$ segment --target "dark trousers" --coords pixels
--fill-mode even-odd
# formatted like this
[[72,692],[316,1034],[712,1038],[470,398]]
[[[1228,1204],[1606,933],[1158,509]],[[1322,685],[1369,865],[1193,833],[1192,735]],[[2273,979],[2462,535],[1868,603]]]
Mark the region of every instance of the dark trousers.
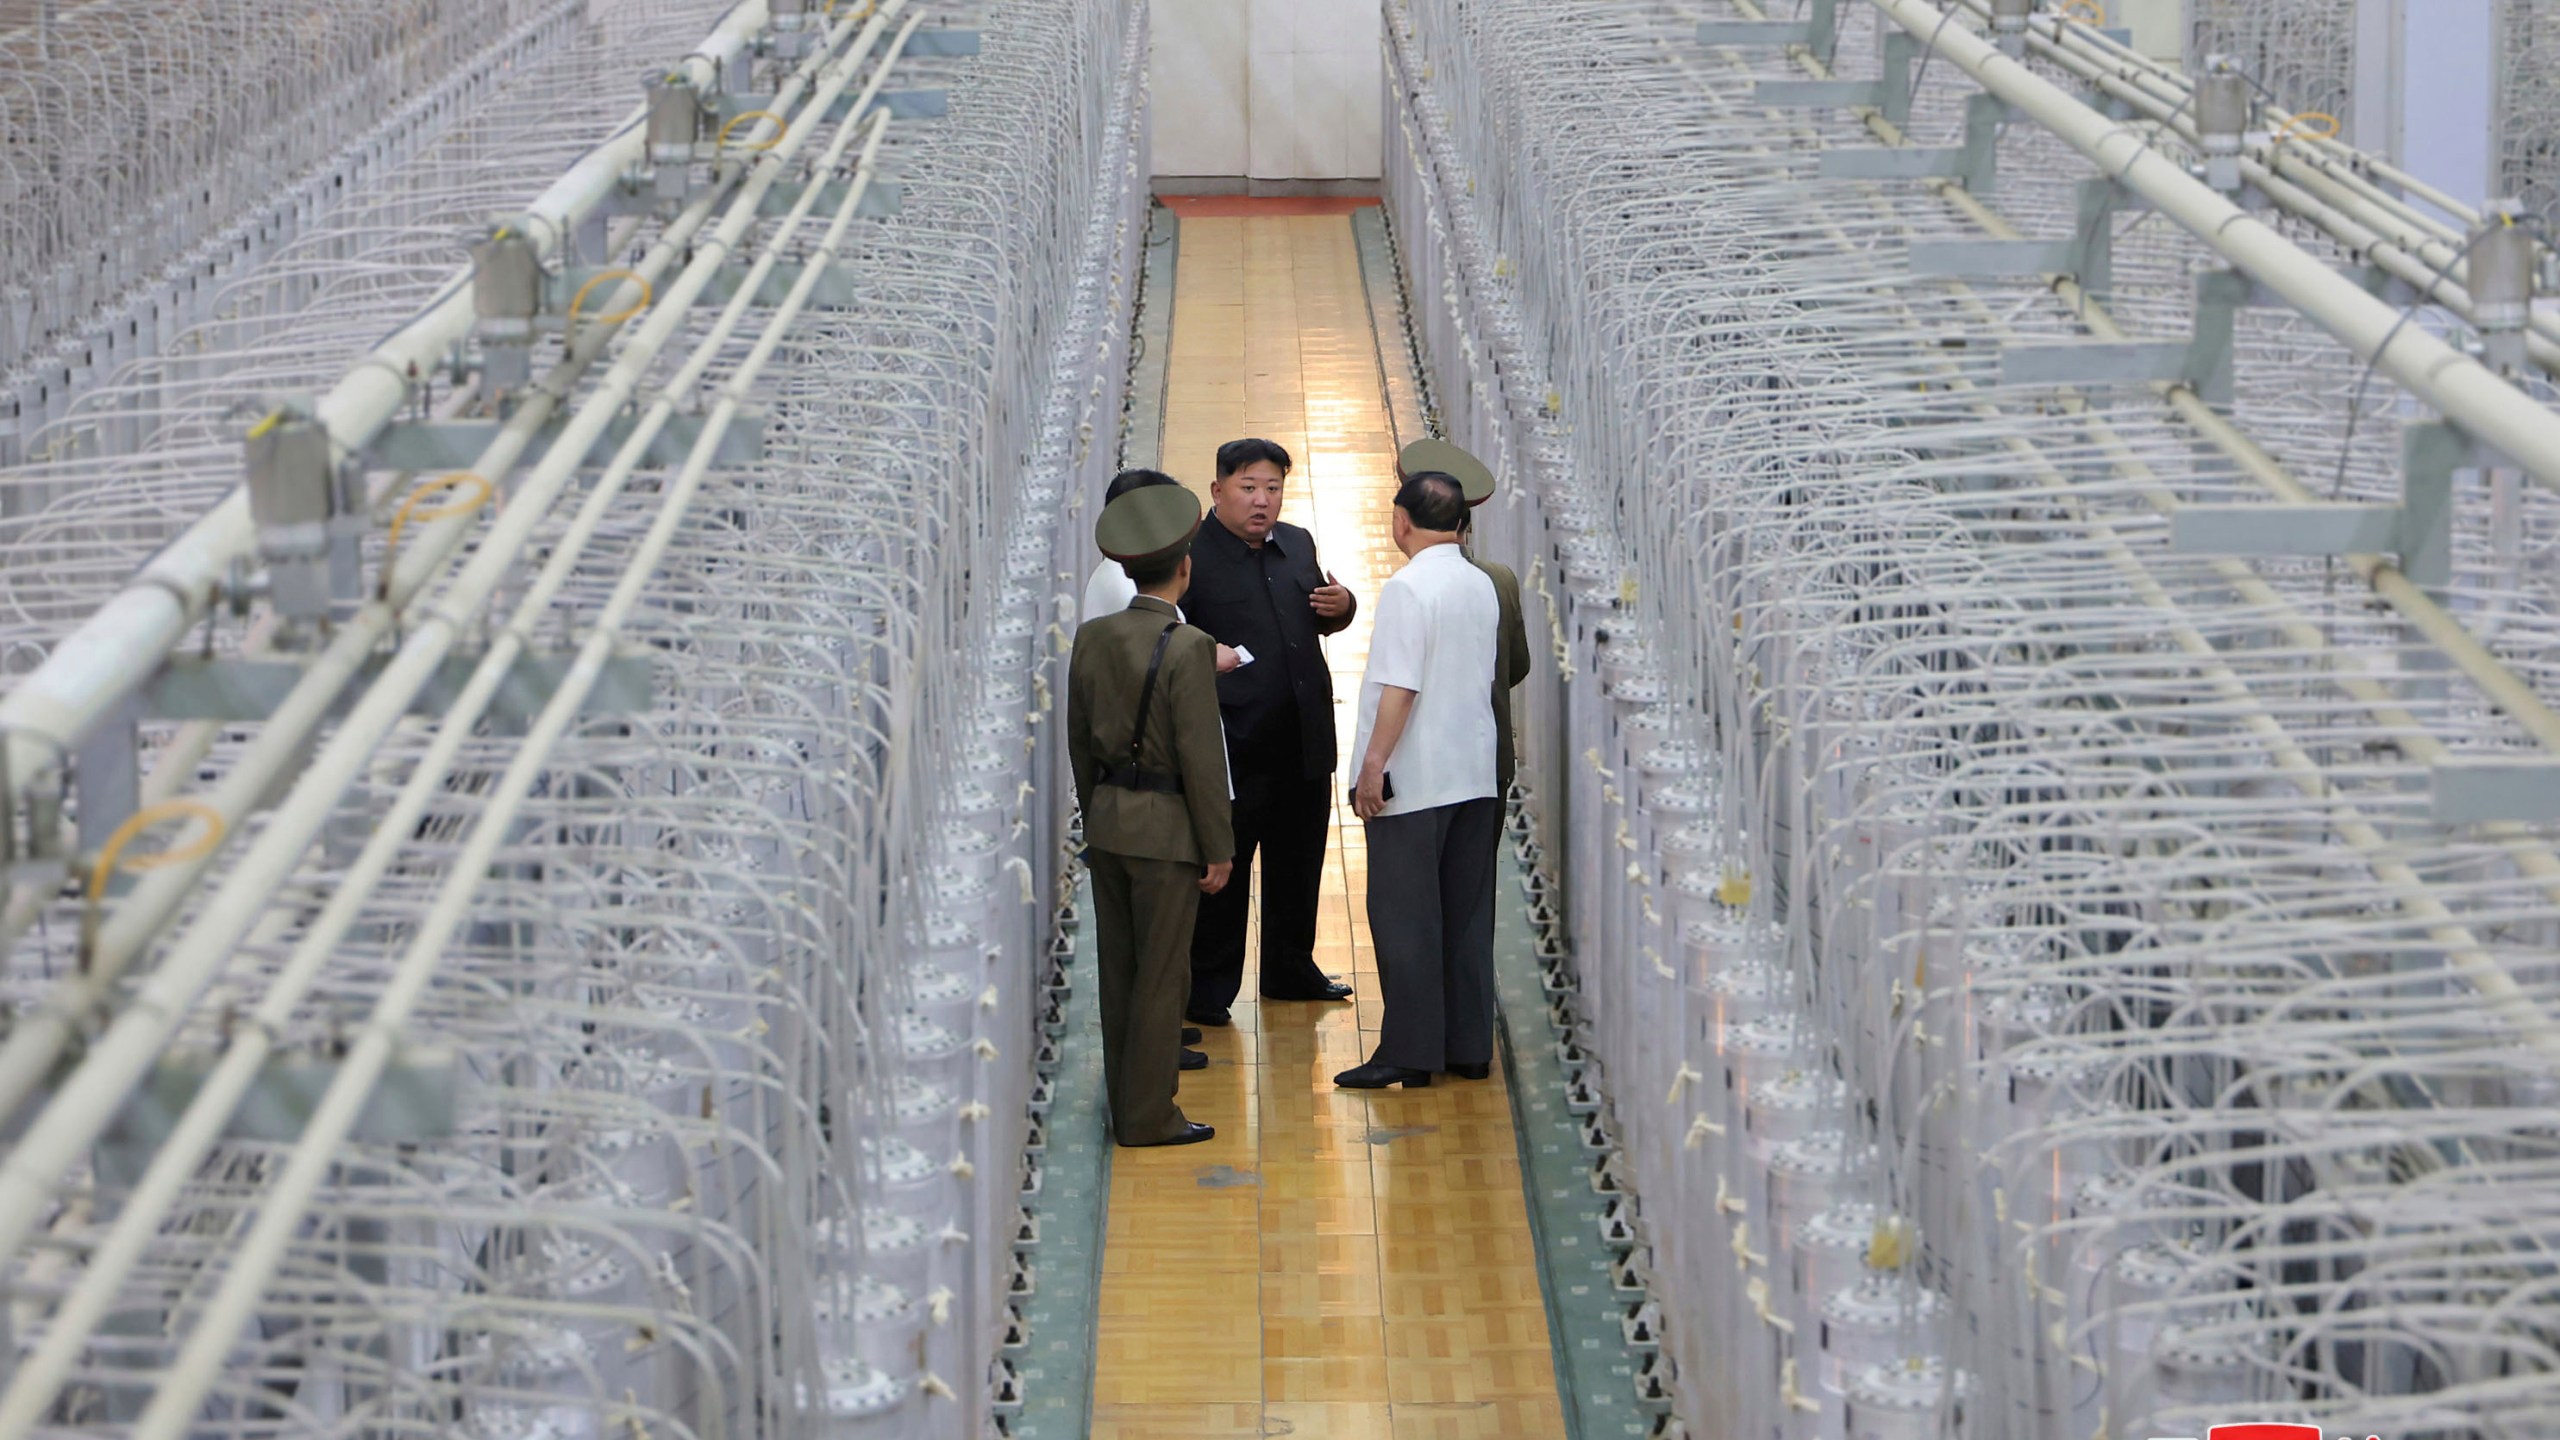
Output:
[[1257,850],[1262,858],[1264,890],[1262,907],[1259,992],[1269,999],[1308,999],[1329,982],[1312,957],[1332,795],[1331,779],[1235,774],[1232,817],[1236,849],[1231,879],[1219,894],[1202,898],[1191,947],[1193,1014],[1211,1014],[1229,1009],[1241,989],[1252,891],[1251,868]]
[[1105,1079],[1114,1137],[1122,1144],[1154,1144],[1173,1137],[1189,1122],[1174,1100],[1178,1077],[1181,1023],[1189,985],[1189,940],[1200,897],[1200,865],[1130,857],[1090,848],[1086,857],[1093,889]]
[[1382,1031],[1374,1062],[1436,1073],[1453,1064],[1484,1064],[1492,1057],[1494,1009],[1493,940],[1495,863],[1502,802],[1489,797],[1367,821],[1368,888],[1367,909],[1383,998]]

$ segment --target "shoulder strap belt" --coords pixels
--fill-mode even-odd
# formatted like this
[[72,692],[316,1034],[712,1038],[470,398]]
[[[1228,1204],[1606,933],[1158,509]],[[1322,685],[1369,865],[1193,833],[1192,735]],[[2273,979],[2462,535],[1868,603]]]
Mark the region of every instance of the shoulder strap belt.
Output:
[[1155,643],[1144,679],[1126,767],[1104,776],[1103,783],[1129,788],[1178,794],[1183,792],[1180,777],[1151,774],[1143,769],[1143,747],[1151,709],[1152,697],[1172,632],[1181,623],[1177,621],[1166,624]]

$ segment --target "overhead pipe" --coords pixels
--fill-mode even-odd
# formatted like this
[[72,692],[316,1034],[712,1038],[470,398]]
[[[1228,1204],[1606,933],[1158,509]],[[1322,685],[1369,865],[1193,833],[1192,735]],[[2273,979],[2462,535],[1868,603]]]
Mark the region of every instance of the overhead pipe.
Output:
[[[58,641],[45,663],[0,697],[0,773],[7,775],[8,804],[37,785],[58,783],[76,748],[144,684],[207,609],[238,559],[255,552],[255,530],[244,485],[170,541],[75,631]],[[463,267],[428,306],[357,361],[315,406],[336,455],[360,454],[410,400],[414,376],[427,375],[470,331],[476,317],[468,267]],[[545,260],[557,254],[573,230],[611,196],[623,173],[645,161],[644,104],[525,208],[525,215],[542,223],[537,247]],[[767,0],[740,0],[701,45],[674,64],[709,83],[748,49],[767,25]]]
[[[389,979],[372,1015],[352,1043],[251,1227],[230,1258],[224,1276],[132,1431],[135,1440],[180,1440],[203,1397],[221,1376],[224,1359],[302,1226],[303,1211],[333,1167],[376,1082],[396,1055],[409,1010],[423,997],[453,932],[468,918],[483,879],[512,832],[514,819],[558,741],[567,733],[683,523],[727,429],[735,420],[761,371],[832,264],[871,176],[867,162],[837,208],[830,229],[746,356],[724,385],[687,460],[665,489],[658,512],[563,678],[475,818],[470,835]],[[505,668],[486,664],[472,682],[486,702],[502,682]],[[866,162],[885,132],[885,122],[874,125]]]
[[1948,24],[1951,13],[1926,0],[1869,0],[1885,18],[1934,49],[1983,87],[2080,152],[2112,180],[2124,186],[2456,425],[2547,485],[2560,490],[2560,418],[2482,365],[2419,327],[2402,323],[2402,313],[2312,257],[2271,227],[2194,178],[2136,131],[2100,113],[1961,25]]
[[[2179,604],[2110,524],[2092,519],[2090,527],[2146,604],[2171,616],[2171,634],[2216,690],[2243,708],[2246,728],[2264,744],[2270,760],[2306,797],[2326,804],[2329,821],[2445,950],[2449,961],[2526,1044],[2560,1057],[2560,1024],[2435,893],[2423,876],[2403,861],[2387,837],[2329,778],[2312,755],[2255,698],[2209,638],[2184,619]],[[2164,396],[2192,423],[2201,415],[2215,423],[2200,427],[2207,438],[2252,470],[2257,479],[2295,500],[2307,498],[2298,483],[2185,387],[2170,386]],[[2296,643],[2326,645],[2326,637],[2244,564],[2226,560],[2222,573],[2249,602],[2286,618],[2280,622]],[[2548,743],[2560,743],[2560,719],[2492,657],[2480,682],[2495,699],[2519,702],[2517,714]],[[2437,757],[2446,752],[2379,686],[2341,671],[2340,687],[2411,733],[2403,742]],[[2548,883],[2560,882],[2560,862],[2515,827],[2499,827],[2495,835],[2523,871]],[[2021,237],[1976,197],[1950,185],[1949,196],[1974,221],[2008,240]],[[2077,293],[2067,295],[2096,331],[2114,340],[2124,336],[2111,317]],[[2354,557],[2373,562],[2362,571],[2379,590],[2392,580],[2405,592],[2418,588],[2374,557]],[[2476,652],[2478,643],[2418,591],[2417,602]],[[1870,114],[1868,126],[1891,145],[1909,141],[1879,114]],[[2046,462],[2044,484],[2068,490],[2067,472]],[[2175,501],[2155,489],[2146,499],[2157,514],[2175,509]],[[2008,448],[2041,461],[2033,444],[2013,437]],[[2102,422],[2093,422],[2096,435],[2112,435]],[[1809,70],[1820,63],[1805,55]]]
[[[464,570],[412,620],[402,644],[300,777],[182,939],[88,1051],[0,1165],[0,1253],[15,1248],[41,1216],[64,1170],[102,1131],[181,1020],[282,886],[343,793],[467,631],[471,618],[503,581],[559,490],[584,462],[585,453],[635,391],[666,343],[687,325],[689,308],[758,216],[760,201],[816,125],[793,125],[758,164],[724,220],[664,294],[599,388],[587,398]],[[0,1045],[0,1114],[17,1105],[48,1074],[87,1014],[57,1000],[27,1016]],[[847,88],[879,36],[904,8],[904,0],[889,0],[866,19],[847,16],[821,53],[831,52],[848,28],[863,27],[854,49],[830,63],[807,109],[822,115]],[[774,104],[787,115],[799,111],[799,96],[785,91]],[[874,96],[887,75],[876,70],[865,95]],[[116,932],[111,918],[100,942]]]
[[[813,185],[804,190],[711,328],[664,387],[586,501],[451,706],[438,720],[431,743],[395,801],[253,1012],[191,1098],[69,1294],[48,1320],[43,1338],[0,1396],[0,1434],[20,1433],[40,1420],[94,1331],[113,1307],[125,1277],[158,1235],[162,1218],[177,1201],[277,1047],[282,1034],[419,822],[540,622],[580,563],[639,461],[676,409],[676,397],[687,393],[725,348],[788,243],[823,192]],[[859,207],[887,126],[884,118],[870,126],[858,173],[842,208]],[[819,173],[830,173],[863,127],[845,123],[818,164]]]

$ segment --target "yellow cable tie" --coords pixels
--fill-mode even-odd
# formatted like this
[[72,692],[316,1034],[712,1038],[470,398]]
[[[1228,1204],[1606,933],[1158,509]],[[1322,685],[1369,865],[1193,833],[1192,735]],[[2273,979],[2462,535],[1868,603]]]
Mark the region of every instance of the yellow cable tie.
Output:
[[[152,870],[201,858],[216,848],[228,828],[221,814],[203,802],[177,798],[136,811],[110,833],[90,868],[75,955],[79,971],[84,974],[90,970],[105,891],[116,872]],[[185,816],[203,822],[203,833],[159,852],[124,858],[126,847],[147,829],[166,820]]]
[[[88,901],[93,905],[101,901],[114,874],[123,871],[146,871],[186,862],[207,855],[219,844],[227,829],[223,816],[208,804],[190,799],[173,799],[134,812],[108,836],[91,868],[88,884]],[[203,831],[185,842],[160,851],[124,858],[124,849],[146,830],[162,822],[181,817],[192,818],[202,823]]]
[[[402,536],[409,523],[429,523],[470,513],[488,504],[494,496],[494,487],[485,478],[470,472],[454,472],[420,484],[404,499],[390,522],[377,595],[387,603]],[[472,497],[423,511],[417,507],[428,498],[454,489],[473,489]]]
[[[2337,118],[2327,112],[2309,111],[2293,115],[2274,135],[2272,142],[2279,145],[2298,133],[2306,133],[2315,139],[2334,139],[2340,132],[2341,126]],[[2315,132],[2298,131],[2307,123],[2326,127]]]
[[717,134],[715,143],[722,146],[728,145],[731,131],[744,122],[752,120],[764,120],[772,122],[775,127],[775,135],[762,142],[743,146],[749,153],[759,153],[772,149],[788,135],[788,122],[774,112],[766,110],[750,110],[738,114],[722,125]]
[[597,324],[617,324],[632,317],[648,307],[653,301],[653,290],[647,279],[635,271],[624,268],[614,268],[598,272],[583,283],[574,295],[567,312],[567,324],[572,331],[578,322],[585,301],[598,286],[610,280],[623,280],[637,285],[640,290],[640,299],[624,309],[594,318]]

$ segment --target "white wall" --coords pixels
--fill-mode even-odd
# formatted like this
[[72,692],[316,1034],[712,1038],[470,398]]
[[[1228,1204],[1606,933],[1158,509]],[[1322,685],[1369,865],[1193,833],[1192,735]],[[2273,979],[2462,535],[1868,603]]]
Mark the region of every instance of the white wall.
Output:
[[2492,155],[2498,75],[2495,57],[2495,7],[2490,0],[2404,0],[2404,35],[2399,77],[2403,99],[2400,163],[2414,175],[2464,203],[2475,206],[2485,199],[2495,171]]
[[1152,139],[1156,175],[1291,180],[1375,179],[1380,173],[1381,124],[1380,22],[1378,0],[1153,0]]

